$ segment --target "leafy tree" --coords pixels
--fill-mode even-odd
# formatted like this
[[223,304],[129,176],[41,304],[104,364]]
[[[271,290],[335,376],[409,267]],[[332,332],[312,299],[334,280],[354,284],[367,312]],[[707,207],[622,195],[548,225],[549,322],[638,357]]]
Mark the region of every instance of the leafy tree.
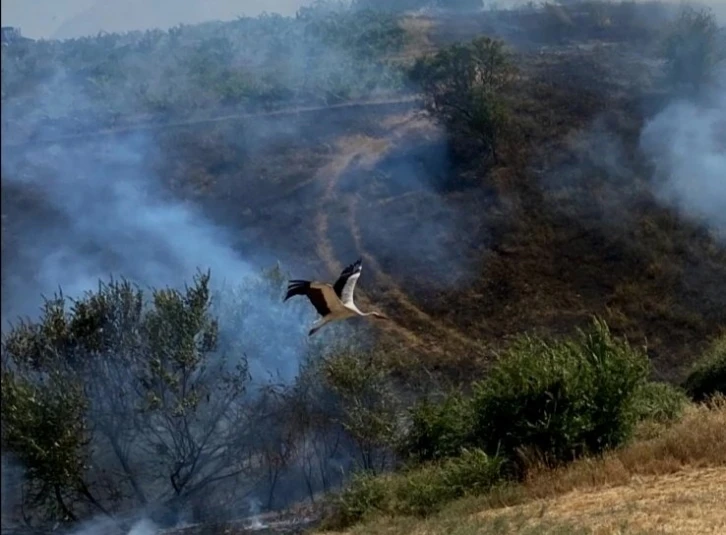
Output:
[[249,472],[250,418],[243,400],[248,379],[245,361],[238,356],[232,361],[217,350],[218,326],[210,312],[209,274],[196,277],[193,284],[182,291],[173,289],[154,290],[148,303],[142,291],[125,281],[103,284],[76,302],[60,296],[47,301],[38,321],[19,323],[2,340],[2,446],[19,457],[27,469],[32,501],[26,504],[45,516],[70,521],[98,511],[109,514],[131,504],[179,508],[224,483]]
[[67,381],[60,373],[47,373],[41,383],[31,381],[23,377],[23,370],[13,371],[4,367],[2,371],[2,438],[3,448],[15,453],[19,461],[25,465],[30,487],[25,495],[30,506],[45,509],[48,517],[63,520],[78,520],[70,502],[80,494],[87,495],[88,491],[83,477],[88,463],[88,423],[85,417],[86,402],[79,384]]
[[691,95],[697,94],[713,81],[716,71],[716,66],[726,58],[726,48],[723,32],[719,30],[715,17],[709,9],[697,10],[689,6],[683,8],[679,15],[669,28],[663,43],[662,53],[666,63],[666,79],[675,92]]
[[420,85],[425,96],[427,108],[435,115],[439,117],[454,131],[467,136],[472,135],[478,138],[495,164],[499,158],[498,147],[508,121],[508,110],[502,91],[512,82],[515,70],[502,42],[486,37],[480,37],[467,44],[456,44],[440,51],[433,56],[418,60],[411,70],[411,78]]
[[354,350],[342,349],[323,359],[321,363],[321,370],[324,383],[334,395],[340,410],[337,420],[356,443],[359,451],[361,468],[365,470],[379,470],[386,467],[390,462],[389,454],[394,440],[397,434],[397,403],[387,378],[386,370],[375,351],[367,354]]

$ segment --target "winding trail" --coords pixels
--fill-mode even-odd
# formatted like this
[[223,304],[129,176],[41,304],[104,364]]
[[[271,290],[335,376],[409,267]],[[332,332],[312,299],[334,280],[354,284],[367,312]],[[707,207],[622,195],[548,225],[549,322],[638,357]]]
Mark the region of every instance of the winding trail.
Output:
[[[323,189],[314,223],[316,238],[316,252],[333,276],[339,273],[343,266],[336,258],[329,234],[329,224],[328,213],[336,198],[337,186],[341,177],[345,171],[354,165],[363,169],[372,170],[379,161],[395,146],[395,141],[402,138],[416,128],[422,128],[422,118],[409,115],[403,117],[397,116],[386,121],[392,132],[384,138],[375,138],[363,135],[354,135],[341,138],[336,142],[337,155],[314,176],[323,183]],[[428,351],[447,352],[444,348],[423,338],[425,334],[431,335],[431,330],[442,335],[448,340],[454,343],[456,349],[468,350],[476,354],[484,353],[482,344],[466,336],[458,330],[431,316],[414,304],[391,276],[386,274],[374,256],[365,250],[357,218],[358,196],[353,194],[346,199],[347,225],[356,248],[388,295],[402,307],[414,320],[427,328],[418,333],[399,324],[394,318],[392,322],[380,325],[385,330],[391,330],[406,340],[408,344]],[[387,203],[405,197],[417,192],[407,192],[400,196],[386,198]],[[361,295],[361,300],[366,304],[370,304],[365,295]]]
[[[358,135],[340,138],[336,144],[338,155],[329,163],[321,168],[315,175],[316,179],[321,180],[324,185],[323,193],[318,204],[318,210],[314,223],[316,238],[316,252],[329,271],[335,276],[342,270],[343,266],[335,257],[332,244],[329,238],[328,209],[335,197],[336,187],[341,176],[354,160],[365,160],[372,166],[377,160],[375,151],[371,151],[371,144],[381,150],[385,150],[387,146],[384,140],[378,140],[367,136]],[[418,348],[423,348],[428,345],[416,334],[402,326],[392,318],[392,321],[377,324],[383,330],[403,338],[412,346]],[[362,304],[370,306],[370,301],[362,292],[358,298]]]
[[349,223],[357,248],[360,252],[361,256],[379,281],[387,289],[387,293],[397,301],[399,305],[409,313],[417,320],[428,325],[451,340],[457,342],[461,347],[478,353],[482,351],[481,344],[465,335],[456,329],[433,317],[414,304],[391,276],[386,274],[374,256],[366,252],[362,246],[359,229],[356,218],[357,210],[357,201],[354,197],[349,204]]

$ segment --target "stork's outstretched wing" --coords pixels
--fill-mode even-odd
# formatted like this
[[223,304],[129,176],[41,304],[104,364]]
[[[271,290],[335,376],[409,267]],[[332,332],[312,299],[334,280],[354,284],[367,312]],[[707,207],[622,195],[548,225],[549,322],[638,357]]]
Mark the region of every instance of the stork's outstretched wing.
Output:
[[313,305],[320,316],[326,316],[332,312],[340,310],[343,306],[332,286],[328,284],[314,281],[296,280],[290,280],[288,284],[288,289],[284,301],[296,295],[303,295],[307,297]]
[[358,259],[358,260],[344,269],[335,283],[333,287],[335,292],[344,305],[353,304],[353,296],[356,284],[362,270],[362,259]]

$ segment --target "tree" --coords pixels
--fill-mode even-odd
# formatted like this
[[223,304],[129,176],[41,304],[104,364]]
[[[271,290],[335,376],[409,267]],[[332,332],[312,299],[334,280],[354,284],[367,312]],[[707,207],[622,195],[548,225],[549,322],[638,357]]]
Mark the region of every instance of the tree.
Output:
[[726,57],[723,34],[719,29],[714,15],[709,9],[697,10],[689,6],[684,8],[670,27],[664,40],[662,54],[666,62],[666,80],[674,91],[688,95],[698,94],[713,81],[717,65],[723,62]]
[[194,502],[224,483],[234,481],[254,468],[249,410],[245,403],[246,363],[238,354],[231,359],[217,350],[218,322],[210,314],[209,274],[196,276],[193,284],[182,291],[173,289],[154,290],[148,303],[142,291],[125,281],[103,284],[76,302],[60,296],[47,301],[41,317],[35,322],[20,322],[2,340],[2,446],[16,455],[26,468],[31,499],[25,504],[36,513],[35,518],[74,520],[99,512],[111,515],[130,506],[159,506],[173,510]]
[[412,79],[420,85],[424,94],[427,108],[446,123],[454,132],[476,136],[484,146],[493,163],[497,163],[499,159],[498,149],[501,136],[506,126],[508,116],[506,102],[502,95],[503,90],[512,82],[515,71],[502,42],[482,36],[465,45],[457,44],[440,51],[432,57],[418,60],[411,71]]
[[390,462],[391,447],[398,433],[397,424],[397,404],[389,383],[385,368],[375,352],[367,354],[349,349],[342,349],[323,359],[321,363],[321,372],[324,383],[333,394],[339,411],[336,419],[356,443],[360,461],[360,467],[364,470],[383,470]]

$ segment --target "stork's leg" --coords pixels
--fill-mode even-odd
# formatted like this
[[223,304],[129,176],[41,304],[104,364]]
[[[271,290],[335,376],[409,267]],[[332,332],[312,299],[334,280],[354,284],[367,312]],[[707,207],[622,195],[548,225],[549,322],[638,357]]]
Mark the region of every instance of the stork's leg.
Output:
[[329,317],[324,317],[319,320],[319,321],[315,323],[307,335],[311,336],[314,334],[331,320],[331,318]]

